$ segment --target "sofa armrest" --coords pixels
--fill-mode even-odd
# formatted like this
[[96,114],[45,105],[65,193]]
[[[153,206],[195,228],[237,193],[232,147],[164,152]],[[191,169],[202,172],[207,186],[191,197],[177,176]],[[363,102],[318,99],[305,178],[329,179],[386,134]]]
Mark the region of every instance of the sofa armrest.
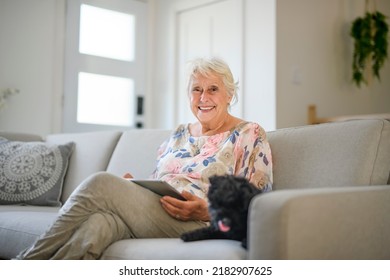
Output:
[[276,191],[255,197],[250,206],[249,219],[249,246],[248,258],[253,259],[390,259],[390,185],[384,186],[368,186],[285,190]]

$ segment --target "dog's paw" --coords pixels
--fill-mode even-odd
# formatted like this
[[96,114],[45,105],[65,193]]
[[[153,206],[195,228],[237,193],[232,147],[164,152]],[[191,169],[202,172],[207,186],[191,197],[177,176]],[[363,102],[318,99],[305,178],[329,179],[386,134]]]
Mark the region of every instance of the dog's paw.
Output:
[[202,240],[209,239],[227,239],[226,234],[212,227],[204,227],[206,228],[201,228],[191,231],[183,233],[180,237],[185,242]]
[[191,236],[191,234],[189,233],[183,233],[180,237],[180,239],[184,241],[185,242],[187,242],[192,241]]
[[188,242],[193,241],[200,240],[204,239],[204,229],[197,229],[195,230],[186,232],[182,234],[181,235],[180,237],[183,241]]

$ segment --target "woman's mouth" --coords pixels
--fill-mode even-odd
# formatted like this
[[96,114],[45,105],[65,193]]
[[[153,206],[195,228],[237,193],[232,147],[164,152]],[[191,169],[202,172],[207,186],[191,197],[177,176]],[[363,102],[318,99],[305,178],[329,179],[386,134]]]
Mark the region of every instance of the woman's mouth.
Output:
[[203,112],[208,112],[215,108],[215,106],[198,106],[198,109]]

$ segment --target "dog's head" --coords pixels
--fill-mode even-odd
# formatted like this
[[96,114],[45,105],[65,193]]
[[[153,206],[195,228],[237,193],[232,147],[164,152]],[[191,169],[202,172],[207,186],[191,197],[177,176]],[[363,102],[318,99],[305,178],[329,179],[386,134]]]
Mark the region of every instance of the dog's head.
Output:
[[234,239],[240,239],[246,237],[248,209],[250,202],[253,197],[262,192],[244,178],[236,177],[231,175],[227,175],[223,176],[214,176],[209,178],[210,182],[210,185],[208,193],[209,205],[209,211],[211,218],[211,225],[228,236]]

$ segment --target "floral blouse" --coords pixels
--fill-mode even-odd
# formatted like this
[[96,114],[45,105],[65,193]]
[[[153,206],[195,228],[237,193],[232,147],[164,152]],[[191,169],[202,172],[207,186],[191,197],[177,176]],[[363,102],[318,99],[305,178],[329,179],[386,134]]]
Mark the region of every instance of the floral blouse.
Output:
[[272,159],[270,147],[266,138],[266,134],[262,127],[256,123],[250,122],[242,122],[230,131],[225,132],[210,136],[205,136],[195,137],[190,134],[189,129],[189,124],[183,124],[179,126],[170,137],[162,144],[158,150],[157,165],[156,169],[152,175],[152,179],[159,179],[168,182],[180,192],[185,190],[206,200],[210,176],[229,174],[246,178],[257,187],[267,191],[272,190]]

